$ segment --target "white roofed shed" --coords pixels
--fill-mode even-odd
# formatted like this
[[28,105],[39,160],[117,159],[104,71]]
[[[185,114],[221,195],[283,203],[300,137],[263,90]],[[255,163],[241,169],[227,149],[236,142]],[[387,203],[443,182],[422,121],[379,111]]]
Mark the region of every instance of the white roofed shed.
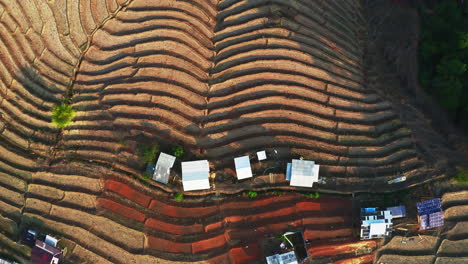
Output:
[[161,152],[155,167],[155,170],[153,174],[153,180],[166,184],[168,183],[170,172],[170,170],[173,166],[176,159],[176,157],[165,153]]
[[319,165],[313,161],[307,160],[301,160],[293,159],[291,167],[291,175],[290,184],[291,186],[306,187],[312,187],[314,182],[318,182],[319,172]]
[[252,176],[252,171],[250,163],[249,156],[243,156],[234,159],[237,177],[239,180],[242,179],[251,178]]
[[184,191],[201,190],[210,189],[209,180],[209,164],[207,160],[199,160],[197,161],[182,162],[182,180]]

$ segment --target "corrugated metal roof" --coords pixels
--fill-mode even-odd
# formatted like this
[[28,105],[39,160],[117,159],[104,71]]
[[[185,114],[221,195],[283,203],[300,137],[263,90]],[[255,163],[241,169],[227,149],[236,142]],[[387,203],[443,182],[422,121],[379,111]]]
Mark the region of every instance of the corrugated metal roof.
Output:
[[155,170],[153,174],[153,178],[154,180],[162,183],[167,184],[168,180],[169,180],[170,170],[173,166],[174,163],[177,157],[161,152],[155,167]]
[[163,167],[172,168],[176,159],[176,157],[165,153],[161,152],[156,165],[158,165]]
[[249,156],[243,156],[234,159],[236,170],[237,178],[240,179],[244,179],[252,177],[252,171],[250,163]]
[[209,181],[209,164],[207,160],[201,160],[197,161],[182,162],[182,180],[184,191],[199,190],[208,189],[210,188]]
[[319,166],[314,161],[306,160],[301,160],[293,159],[292,162],[291,174],[290,185],[293,186],[308,187],[312,187],[313,183],[318,181],[319,171]]

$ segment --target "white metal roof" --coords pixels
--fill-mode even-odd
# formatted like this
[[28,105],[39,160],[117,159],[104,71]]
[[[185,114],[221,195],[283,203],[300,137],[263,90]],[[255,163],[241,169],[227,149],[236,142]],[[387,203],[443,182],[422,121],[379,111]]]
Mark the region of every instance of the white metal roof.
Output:
[[386,234],[386,230],[388,225],[387,223],[374,223],[370,224],[370,232],[369,236],[371,237],[374,235],[376,235],[381,236]]
[[257,152],[257,156],[259,161],[267,159],[266,153],[264,150],[262,151]]
[[240,179],[244,179],[252,177],[252,171],[250,163],[249,156],[243,156],[234,159],[236,170],[237,178]]
[[292,161],[291,176],[290,185],[293,186],[308,187],[312,187],[313,183],[318,181],[319,171],[319,165],[315,164],[314,161],[306,160],[301,160],[293,159]]
[[58,240],[55,238],[51,236],[48,235],[47,234],[44,242],[49,245],[53,247],[56,247],[57,245]]
[[158,165],[163,167],[172,168],[174,163],[176,159],[176,157],[165,153],[161,152],[156,165]]
[[165,153],[161,152],[155,167],[155,170],[153,174],[153,178],[154,180],[162,183],[167,184],[168,180],[169,180],[170,170],[173,166],[176,159],[176,157]]
[[209,181],[209,164],[207,160],[200,160],[196,161],[182,162],[182,180],[184,191],[199,190],[208,189],[210,188]]

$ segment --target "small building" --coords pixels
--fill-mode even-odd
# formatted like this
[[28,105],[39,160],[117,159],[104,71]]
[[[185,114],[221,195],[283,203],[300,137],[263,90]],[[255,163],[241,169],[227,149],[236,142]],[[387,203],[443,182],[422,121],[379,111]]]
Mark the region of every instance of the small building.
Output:
[[440,197],[435,199],[428,200],[421,202],[417,202],[418,217],[418,221],[420,225],[420,230],[425,230],[445,225],[444,224],[444,214],[442,208],[441,201]]
[[167,184],[169,179],[170,174],[170,170],[173,166],[176,159],[176,157],[165,153],[161,152],[158,159],[156,164],[155,167],[153,175],[153,180],[160,182],[164,184]]
[[404,205],[402,205],[398,206],[390,207],[386,208],[386,210],[391,211],[392,217],[394,219],[399,218],[406,217],[406,209]]
[[62,257],[62,252],[61,250],[51,246],[42,241],[38,240],[36,240],[35,245],[32,249],[31,254],[31,259],[34,263],[43,264],[58,264],[60,260]]
[[392,218],[391,211],[387,210],[379,210],[376,208],[361,208],[361,232],[360,236],[361,240],[365,240],[372,239],[381,238],[390,236],[392,228]]
[[292,162],[287,165],[286,179],[290,181],[290,186],[307,187],[312,187],[314,182],[318,182],[319,174],[319,165],[313,161],[307,160],[301,160],[293,159]]
[[58,240],[55,238],[49,235],[46,235],[46,237],[44,241],[47,244],[53,247],[56,247],[57,245]]
[[234,159],[237,177],[240,181],[242,179],[251,178],[252,176],[252,170],[251,168],[249,156],[243,156]]
[[182,180],[184,191],[201,190],[206,189],[210,189],[209,180],[209,164],[207,160],[200,160],[196,161],[182,162]]
[[36,237],[36,231],[30,230],[26,230],[23,235],[23,236],[22,240],[24,244],[26,244],[32,247],[33,246],[35,245]]
[[257,152],[257,156],[259,161],[265,160],[267,159],[266,152],[267,151],[262,150],[264,151],[261,151]]

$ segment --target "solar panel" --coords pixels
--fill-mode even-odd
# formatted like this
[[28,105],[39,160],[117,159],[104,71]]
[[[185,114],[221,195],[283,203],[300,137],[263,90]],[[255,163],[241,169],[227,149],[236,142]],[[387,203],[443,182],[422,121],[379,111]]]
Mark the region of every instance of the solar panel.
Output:
[[427,215],[433,213],[442,211],[441,201],[440,198],[436,198],[436,199],[427,200],[422,202],[418,202],[417,205],[418,214],[421,216],[423,215]]
[[422,230],[429,229],[441,226],[445,225],[444,224],[444,216],[443,212],[438,212],[434,213],[427,215],[420,216],[420,229]]

